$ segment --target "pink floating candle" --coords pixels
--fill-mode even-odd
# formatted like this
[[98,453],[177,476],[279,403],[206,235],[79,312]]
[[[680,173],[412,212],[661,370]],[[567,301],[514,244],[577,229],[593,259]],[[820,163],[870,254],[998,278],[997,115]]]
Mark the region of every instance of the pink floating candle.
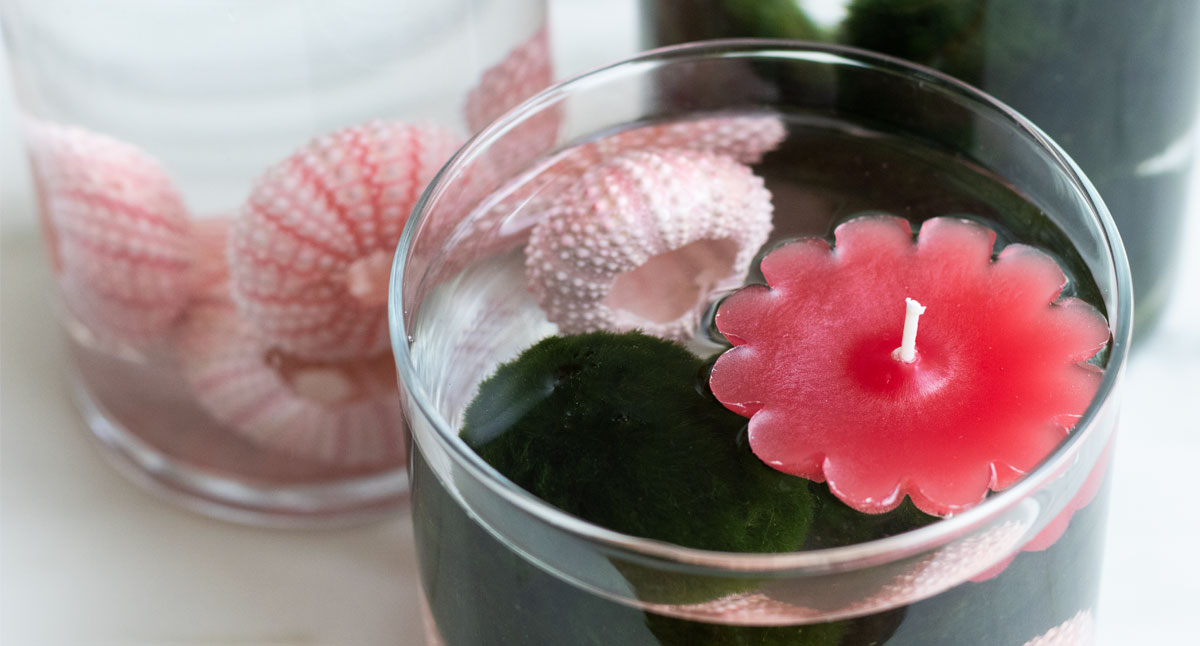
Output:
[[[895,217],[866,215],[837,227],[834,249],[824,239],[806,238],[784,245],[765,257],[760,266],[768,284],[746,287],[727,299],[716,312],[716,326],[735,346],[718,358],[710,376],[712,392],[726,407],[749,418],[749,442],[757,457],[778,470],[829,484],[831,491],[850,506],[870,514],[891,510],[907,496],[926,513],[948,515],[976,505],[991,490],[1007,488],[1034,467],[1061,442],[1097,392],[1102,370],[1086,362],[1110,339],[1106,321],[1096,309],[1077,298],[1060,298],[1067,281],[1062,269],[1045,253],[1023,244],[1010,244],[993,260],[994,230],[973,221],[946,217],[925,221],[915,244],[908,221]],[[908,298],[909,302],[907,326],[896,310]]]

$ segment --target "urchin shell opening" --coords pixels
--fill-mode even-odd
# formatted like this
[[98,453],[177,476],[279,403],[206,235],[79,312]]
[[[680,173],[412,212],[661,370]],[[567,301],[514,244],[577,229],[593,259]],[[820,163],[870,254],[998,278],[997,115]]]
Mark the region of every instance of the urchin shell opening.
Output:
[[264,352],[264,363],[276,372],[290,390],[297,396],[305,400],[327,406],[335,406],[370,400],[374,396],[393,393],[396,387],[395,375],[391,355],[384,353],[370,358],[342,361],[307,360],[290,355],[276,348]]
[[634,269],[616,275],[603,304],[611,309],[626,312],[641,320],[657,323],[668,323],[679,319],[701,306],[717,285],[729,279],[734,269],[739,249],[735,240],[725,238],[697,240],[676,249],[653,256]]
[[366,306],[386,305],[392,260],[392,254],[384,251],[377,250],[353,262],[347,267],[345,280],[348,292]]

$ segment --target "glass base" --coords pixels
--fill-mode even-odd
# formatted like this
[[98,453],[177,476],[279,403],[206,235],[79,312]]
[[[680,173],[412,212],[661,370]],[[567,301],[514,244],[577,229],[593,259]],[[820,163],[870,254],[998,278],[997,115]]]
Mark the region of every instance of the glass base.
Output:
[[424,588],[419,589],[419,599],[423,630],[426,646],[447,646],[438,629],[430,608],[426,597]]
[[280,484],[257,482],[244,478],[232,478],[207,468],[200,468],[159,451],[119,423],[93,395],[78,373],[69,374],[74,400],[102,455],[125,477],[152,493],[190,511],[221,520],[252,526],[291,529],[334,528],[364,524],[397,515],[408,505],[408,473],[403,469],[315,484]]

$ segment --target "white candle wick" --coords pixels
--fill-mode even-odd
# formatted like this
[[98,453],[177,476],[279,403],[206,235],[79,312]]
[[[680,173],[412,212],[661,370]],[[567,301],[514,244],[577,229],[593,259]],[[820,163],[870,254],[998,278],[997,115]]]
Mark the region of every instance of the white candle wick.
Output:
[[912,363],[916,357],[916,348],[915,343],[919,318],[927,308],[912,298],[906,298],[906,313],[902,336],[902,345],[892,352],[892,358],[904,363]]

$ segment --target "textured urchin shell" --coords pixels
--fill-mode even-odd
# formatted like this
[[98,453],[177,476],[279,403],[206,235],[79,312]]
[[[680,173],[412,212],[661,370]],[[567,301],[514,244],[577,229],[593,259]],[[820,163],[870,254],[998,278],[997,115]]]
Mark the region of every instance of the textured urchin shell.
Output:
[[647,125],[619,132],[597,140],[583,147],[581,151],[587,153],[590,146],[594,159],[583,158],[572,162],[578,165],[589,165],[600,159],[632,150],[644,149],[657,150],[676,148],[703,151],[726,155],[746,164],[755,164],[761,161],[764,154],[776,148],[786,138],[786,128],[779,116],[773,113],[724,115]]
[[[699,151],[725,155],[745,164],[758,164],[765,154],[779,146],[786,136],[786,128],[779,116],[773,113],[725,115],[645,125],[614,133],[567,150],[519,186],[481,208],[476,216],[475,230],[494,229],[497,222],[506,219],[524,204],[527,215],[515,218],[504,227],[508,232],[528,231],[529,216],[540,215],[538,206],[581,176],[590,168],[616,156],[637,150],[654,151],[677,149]],[[499,176],[511,176],[524,168],[506,168]],[[552,140],[541,144],[538,153],[547,153]],[[492,164],[491,168],[495,173],[497,164]]]
[[526,280],[550,320],[564,333],[639,329],[648,334],[679,340],[692,337],[702,312],[716,293],[741,286],[752,259],[770,234],[772,209],[769,193],[749,168],[725,156],[686,150],[635,151],[612,158],[586,172],[570,189],[561,193],[534,228],[526,249]]
[[[446,227],[446,236],[457,226],[446,273],[453,273],[475,258],[503,251],[524,244],[533,225],[542,217],[553,198],[570,187],[590,168],[619,155],[637,150],[654,151],[677,149],[693,150],[727,155],[742,163],[751,164],[759,162],[764,154],[777,147],[787,134],[782,119],[773,114],[718,116],[642,126],[613,134],[570,149],[545,164],[541,170],[495,192],[494,197],[483,202],[466,217],[463,209],[448,219],[453,226]],[[472,194],[468,187],[463,193]]]
[[[875,576],[863,577],[836,589],[811,589],[789,593],[786,601],[773,598],[759,591],[740,592],[697,604],[647,604],[657,613],[690,620],[735,625],[779,626],[832,621],[874,614],[918,602],[962,583],[967,576],[994,562],[1014,547],[1028,527],[1018,522],[1004,522],[981,532],[964,536],[918,559],[892,564],[879,570]],[[1044,646],[1057,645],[1061,642],[1048,642]],[[1062,642],[1062,646],[1075,642]]]
[[[463,109],[464,117],[470,132],[476,132],[515,106],[546,88],[552,83],[554,76],[548,31],[543,25],[527,40],[509,52],[500,62],[484,71],[477,85],[469,91]],[[562,118],[559,106],[552,106],[541,110],[504,135],[488,153],[489,161],[496,171],[508,175],[547,151],[556,141]]]
[[1093,646],[1095,642],[1095,632],[1093,616],[1090,610],[1081,610],[1071,618],[1041,635],[1027,642],[1024,646]]
[[284,455],[317,462],[350,467],[377,466],[402,463],[405,453],[403,438],[404,426],[391,366],[387,357],[345,362],[307,362],[294,360],[265,347],[253,328],[240,318],[232,302],[215,299],[195,302],[180,322],[176,346],[183,373],[197,400],[216,420],[258,445]]
[[189,297],[188,278],[192,254],[189,236],[189,215],[177,190],[162,166],[145,152],[128,143],[87,130],[28,119],[25,128],[34,174],[43,207],[43,224],[65,306],[89,330],[102,339],[136,344],[148,342],[168,331]]
[[867,614],[914,603],[954,587],[1003,560],[1016,549],[1028,528],[1026,524],[1015,521],[1005,521],[978,532],[965,535],[915,560],[896,565],[891,579],[876,592],[847,606],[851,615]]
[[492,202],[481,212],[476,228],[495,227],[498,220],[504,220],[499,230],[510,233],[526,230],[541,217],[541,211],[554,197],[580,179],[589,169],[615,157],[635,151],[650,151],[688,150],[727,156],[742,164],[757,164],[767,152],[776,148],[786,136],[786,127],[776,114],[757,114],[710,117],[642,126],[608,135],[568,150],[543,169],[533,178],[500,199]]
[[538,215],[539,208],[580,178],[587,170],[611,158],[636,151],[690,150],[728,156],[744,164],[757,164],[767,152],[776,148],[786,136],[786,127],[776,114],[757,114],[710,117],[642,126],[608,135],[567,150],[523,183],[484,205],[477,217],[479,221],[475,226],[479,229],[494,228],[498,220],[508,218],[514,221],[505,223],[505,229],[510,232],[525,230],[536,220],[527,216],[510,218],[515,211],[522,210]]
[[388,347],[386,316],[387,278],[391,260],[407,217],[426,184],[461,143],[453,132],[434,125],[418,126],[378,121],[348,128],[322,137],[270,169],[252,190],[231,235],[229,251],[235,299],[240,311],[270,343],[291,354],[310,359],[347,359],[381,353]]

